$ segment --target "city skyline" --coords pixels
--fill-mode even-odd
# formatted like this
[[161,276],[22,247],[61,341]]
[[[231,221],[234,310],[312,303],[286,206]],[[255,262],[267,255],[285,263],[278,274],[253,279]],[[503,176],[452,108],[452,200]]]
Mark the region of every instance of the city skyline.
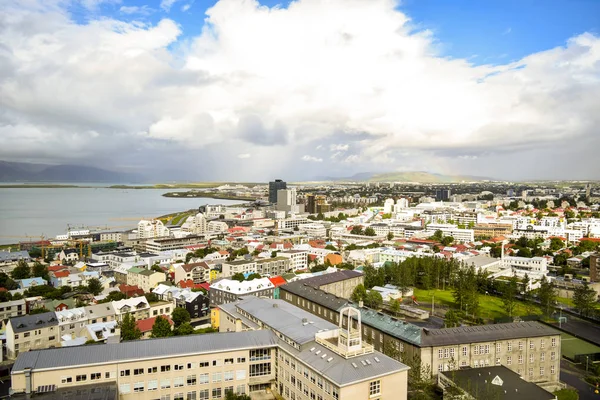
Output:
[[427,171],[449,175],[472,175],[500,179],[600,179],[593,160],[600,142],[595,127],[599,125],[600,69],[599,3],[588,1],[553,1],[543,9],[537,4],[462,1],[451,8],[428,1],[327,1],[301,0],[294,2],[138,0],[26,1],[1,0],[0,7],[6,11],[1,23],[0,114],[1,160],[57,164],[80,164],[120,171],[149,174],[159,179],[263,181],[283,176],[290,180],[311,180],[321,176],[347,177],[364,172]]

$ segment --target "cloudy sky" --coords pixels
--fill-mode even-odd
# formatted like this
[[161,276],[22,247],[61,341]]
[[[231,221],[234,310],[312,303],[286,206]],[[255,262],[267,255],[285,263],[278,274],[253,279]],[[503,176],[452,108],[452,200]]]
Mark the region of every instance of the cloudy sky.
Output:
[[318,176],[347,176],[360,172],[421,170],[446,174],[465,174],[506,179],[600,179],[600,1],[594,0],[459,0],[448,2],[433,0],[302,0],[290,2],[242,0],[0,0],[0,160],[79,164],[150,174],[155,180],[174,179],[221,180],[313,179]]

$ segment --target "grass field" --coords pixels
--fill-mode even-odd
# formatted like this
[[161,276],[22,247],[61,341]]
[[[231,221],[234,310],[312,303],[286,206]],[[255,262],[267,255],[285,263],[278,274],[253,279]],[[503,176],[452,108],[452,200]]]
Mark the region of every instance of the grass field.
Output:
[[573,360],[576,354],[583,354],[600,353],[600,347],[597,346],[575,337],[571,335],[565,333],[561,333],[561,352],[563,357]]
[[[487,319],[492,319],[505,317],[509,316],[504,309],[502,299],[488,295],[479,295],[479,304],[480,304],[478,316]],[[454,299],[451,290],[423,290],[415,288],[414,294],[419,302],[423,302],[431,304],[433,295],[435,299],[435,304],[439,304],[449,306],[454,306]],[[512,316],[538,315],[543,314],[538,306],[521,302],[518,302]]]

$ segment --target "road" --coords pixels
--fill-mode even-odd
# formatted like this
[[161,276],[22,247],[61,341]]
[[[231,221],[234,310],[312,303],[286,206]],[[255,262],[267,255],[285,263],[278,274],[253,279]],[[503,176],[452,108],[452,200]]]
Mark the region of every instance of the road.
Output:
[[586,382],[581,379],[581,373],[569,362],[565,360],[561,360],[561,367],[560,380],[566,383],[570,386],[578,390],[580,400],[600,400],[600,394],[594,394],[594,387],[590,385]]

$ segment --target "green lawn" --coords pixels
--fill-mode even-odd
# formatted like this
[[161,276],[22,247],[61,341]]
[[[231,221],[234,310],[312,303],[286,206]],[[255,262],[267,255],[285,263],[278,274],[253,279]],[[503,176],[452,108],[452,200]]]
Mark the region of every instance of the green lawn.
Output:
[[[502,299],[488,295],[479,295],[479,316],[483,318],[490,319],[500,318],[508,316],[504,309]],[[430,304],[434,295],[435,300],[435,304],[440,304],[448,306],[454,306],[454,299],[451,290],[425,290],[414,288],[414,294],[418,301]],[[534,314],[538,315],[542,313],[539,307],[535,305],[518,302],[512,316],[522,316]]]
[[576,354],[583,354],[600,353],[600,347],[597,346],[575,337],[571,335],[565,333],[561,333],[561,355],[573,360]]

